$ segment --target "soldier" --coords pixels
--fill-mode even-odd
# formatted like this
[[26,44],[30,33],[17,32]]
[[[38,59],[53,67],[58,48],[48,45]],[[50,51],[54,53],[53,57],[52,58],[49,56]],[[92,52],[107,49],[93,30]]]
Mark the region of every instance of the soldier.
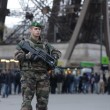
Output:
[[[48,101],[49,95],[49,90],[50,86],[48,72],[48,66],[44,61],[40,59],[36,61],[35,58],[35,56],[30,52],[27,53],[22,50],[19,45],[22,41],[16,46],[17,52],[15,54],[15,59],[19,60],[20,64],[21,72],[21,88],[22,92],[23,100],[21,107],[21,110],[32,110],[32,106],[31,103],[35,93],[36,97],[37,103],[36,106],[36,110],[47,110]],[[31,34],[29,39],[26,39],[26,41],[28,41],[31,47],[32,46],[34,48],[38,47],[43,50],[49,54],[54,56],[56,59],[57,60],[61,55],[60,51],[59,51],[52,46],[48,43],[43,42],[43,41],[40,35],[41,34],[42,26],[41,24],[35,21],[36,22],[32,22],[30,29]]]

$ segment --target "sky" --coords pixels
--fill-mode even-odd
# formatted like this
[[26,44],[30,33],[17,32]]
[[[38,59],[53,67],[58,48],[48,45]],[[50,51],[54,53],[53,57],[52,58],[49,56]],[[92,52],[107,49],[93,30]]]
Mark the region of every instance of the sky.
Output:
[[[5,25],[8,27],[14,27],[12,26],[17,24],[22,20],[20,18],[16,17],[12,16],[14,17],[7,16],[5,20]],[[19,3],[18,0],[8,0],[7,9],[11,9],[14,10],[12,9],[19,10],[21,8]]]
[[[36,6],[34,5],[33,4],[31,0],[9,0],[8,1],[7,8],[11,10],[17,10],[18,11],[23,10],[20,4],[21,2],[23,5],[23,6],[26,6],[26,3],[30,3],[29,4],[30,7]],[[20,16],[16,17],[18,16],[12,16],[14,17],[10,16],[12,17],[8,16],[7,16],[5,20],[5,25],[8,27],[13,27],[13,25],[15,25],[19,23],[21,21],[23,20],[19,18],[21,17]],[[52,2],[52,0],[46,0],[45,3],[47,3],[47,4]],[[24,4],[23,3],[23,1],[27,2]],[[46,2],[47,1],[49,2]]]
[[[20,20],[21,22],[22,20],[19,15],[18,17],[16,16],[17,17],[13,16],[6,16],[5,23],[6,26],[9,27],[13,27],[15,25],[19,24]],[[21,8],[19,1],[20,3],[22,0],[8,0],[7,8],[11,10],[18,10],[18,12]],[[23,0],[24,1],[29,1],[32,2],[30,0]],[[50,2],[53,0],[48,0],[46,1]],[[23,5],[25,5],[24,3]],[[82,1],[83,1],[84,0],[82,0]]]

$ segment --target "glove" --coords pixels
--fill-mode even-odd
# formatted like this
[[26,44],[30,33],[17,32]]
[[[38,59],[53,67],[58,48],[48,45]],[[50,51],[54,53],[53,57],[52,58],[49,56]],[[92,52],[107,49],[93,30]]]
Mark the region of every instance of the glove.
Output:
[[53,54],[53,56],[56,60],[57,59],[59,58],[57,54]]
[[32,60],[32,61],[36,59],[36,55],[31,53],[32,52],[28,52],[26,55],[26,59],[28,60]]
[[59,59],[61,56],[61,52],[58,50],[54,50],[52,51],[52,55],[53,55],[55,59]]
[[18,51],[16,52],[14,57],[16,60],[23,61],[25,58],[25,53],[24,52],[20,50],[21,51]]

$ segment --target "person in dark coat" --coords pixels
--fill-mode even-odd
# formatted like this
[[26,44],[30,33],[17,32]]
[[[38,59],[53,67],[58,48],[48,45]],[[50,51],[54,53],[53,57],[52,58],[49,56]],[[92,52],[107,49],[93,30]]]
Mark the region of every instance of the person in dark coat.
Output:
[[110,96],[110,75],[108,78],[108,82],[107,80],[108,84],[107,82],[108,93]]
[[9,93],[9,86],[11,83],[11,78],[9,72],[4,70],[2,74],[2,91],[3,89],[2,93],[3,91],[2,96],[3,98],[8,97]]
[[[20,81],[21,77],[19,69],[18,71],[17,69],[14,73],[13,77],[14,87],[14,94],[17,94],[21,93],[21,85]],[[18,89],[17,90],[17,88],[18,88]]]
[[56,92],[57,83],[56,79],[56,75],[53,73],[51,74],[50,75],[50,90],[51,94],[55,94]]

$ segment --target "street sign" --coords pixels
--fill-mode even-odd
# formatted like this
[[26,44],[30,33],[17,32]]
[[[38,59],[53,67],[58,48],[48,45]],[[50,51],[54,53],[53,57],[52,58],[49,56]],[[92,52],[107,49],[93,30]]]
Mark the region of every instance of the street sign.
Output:
[[109,63],[109,59],[106,55],[105,57],[102,57],[101,62],[101,64],[106,65],[110,64]]
[[101,68],[104,72],[104,70],[108,70],[109,68],[109,58],[107,56],[103,56],[101,59]]

